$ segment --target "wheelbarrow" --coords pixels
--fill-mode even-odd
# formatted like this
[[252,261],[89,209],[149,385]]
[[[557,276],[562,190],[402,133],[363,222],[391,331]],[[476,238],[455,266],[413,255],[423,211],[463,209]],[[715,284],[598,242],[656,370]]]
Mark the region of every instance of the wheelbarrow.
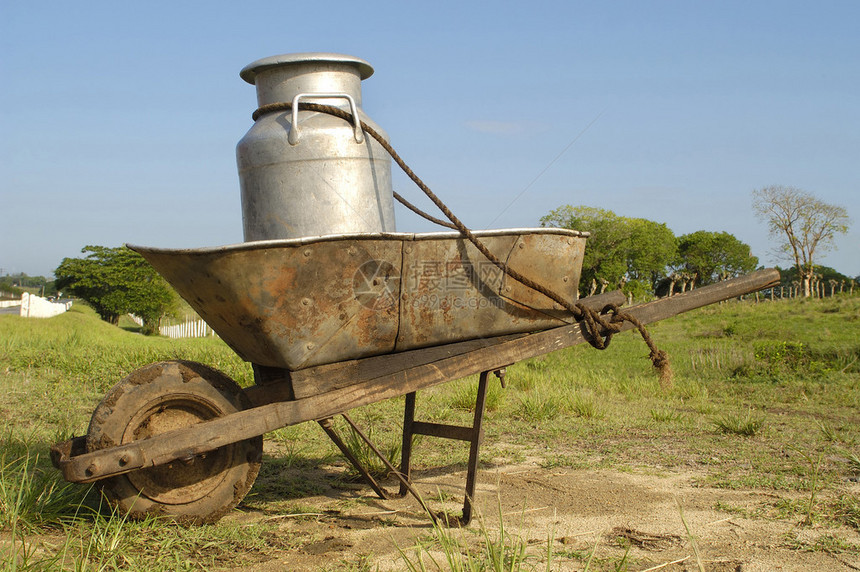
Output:
[[[461,524],[471,519],[487,386],[493,373],[503,381],[507,365],[591,340],[594,334],[558,303],[510,278],[458,233],[370,233],[254,242],[218,248],[175,250],[134,247],[160,272],[239,356],[253,365],[255,384],[243,389],[223,373],[203,364],[180,360],[155,363],[139,368],[117,384],[94,410],[87,434],[52,446],[52,460],[68,482],[98,482],[114,505],[133,516],[155,514],[193,523],[216,521],[239,503],[254,483],[262,459],[262,434],[307,421],[317,421],[380,497],[387,494],[352,454],[331,425],[332,418],[340,414],[378,455],[376,448],[347,415],[351,409],[405,395],[401,464],[396,468],[379,455],[400,483],[400,495],[411,493],[427,508],[411,484],[411,454],[414,434],[468,442],[470,449]],[[575,301],[587,233],[554,229],[518,229],[474,233],[494,256]],[[777,270],[762,270],[749,275],[627,308],[626,313],[643,325],[778,284]],[[417,391],[475,374],[480,374],[473,425],[459,426],[415,420]],[[580,299],[577,304],[599,314],[626,301],[619,291]]]

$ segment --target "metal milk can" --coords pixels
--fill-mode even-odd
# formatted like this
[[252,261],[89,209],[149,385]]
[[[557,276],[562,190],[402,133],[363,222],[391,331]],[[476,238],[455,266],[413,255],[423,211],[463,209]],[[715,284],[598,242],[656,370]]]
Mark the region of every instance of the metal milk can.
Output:
[[258,105],[285,102],[292,103],[292,109],[262,114],[237,145],[237,159],[240,182],[245,241],[250,241],[360,232],[390,232],[395,230],[390,157],[377,141],[365,134],[359,126],[325,113],[297,110],[299,101],[337,106],[360,118],[387,139],[387,135],[361,110],[361,81],[374,73],[370,64],[360,58],[330,53],[300,53],[268,57],[249,64],[239,73],[242,79],[256,86]]

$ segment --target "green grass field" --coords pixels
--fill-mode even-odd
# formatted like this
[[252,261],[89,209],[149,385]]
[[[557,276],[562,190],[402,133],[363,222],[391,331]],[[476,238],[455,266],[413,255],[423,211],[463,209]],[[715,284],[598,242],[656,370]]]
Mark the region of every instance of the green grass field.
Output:
[[[755,518],[792,518],[808,525],[860,528],[860,499],[843,486],[860,471],[860,298],[723,303],[650,326],[656,344],[672,356],[673,386],[662,388],[647,359],[647,348],[634,333],[619,334],[605,352],[581,345],[508,367],[508,389],[491,384],[482,455],[485,467],[539,457],[544,468],[666,472],[682,467],[695,467],[704,487],[770,490],[779,501]],[[225,372],[243,386],[252,383],[251,369],[217,339],[174,340],[147,337],[103,323],[87,307],[77,306],[67,313],[45,321],[0,315],[0,563],[11,570],[162,570],[227,568],[249,562],[264,562],[298,541],[280,534],[266,521],[249,528],[230,518],[213,526],[184,528],[153,520],[131,522],[104,507],[95,488],[65,484],[47,460],[50,443],[86,432],[90,414],[106,391],[131,371],[154,361],[179,358],[202,362]],[[344,462],[316,425],[308,423],[271,432],[260,478],[239,509],[271,515],[314,511],[301,503],[320,486],[292,470]],[[466,379],[438,386],[419,395],[420,418],[468,424],[478,380]],[[373,437],[396,457],[402,411],[402,399],[372,405],[352,414],[362,424],[373,428]],[[427,438],[415,448],[415,467],[465,466],[467,449]],[[857,556],[860,547],[845,539],[829,547],[798,545],[798,550],[836,550]],[[344,570],[373,569],[367,559],[342,564]],[[618,558],[598,569],[623,569]],[[741,509],[725,505],[727,515]]]

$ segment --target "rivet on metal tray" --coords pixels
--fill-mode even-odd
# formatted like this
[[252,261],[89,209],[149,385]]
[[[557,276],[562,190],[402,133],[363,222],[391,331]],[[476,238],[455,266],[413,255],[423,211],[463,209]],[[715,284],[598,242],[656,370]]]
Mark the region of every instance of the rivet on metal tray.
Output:
[[312,350],[314,348],[314,344],[312,343],[308,343],[306,346],[307,350]]
[[569,277],[567,276],[563,276],[562,279],[563,282],[567,282],[569,281]]
[[354,255],[356,251],[356,250],[354,247],[350,246],[349,248],[348,246],[347,253],[349,255]]
[[521,249],[525,248],[525,244],[524,242],[520,242],[518,245],[519,248]]
[[125,466],[129,463],[131,459],[129,455],[127,454],[123,454],[125,455],[122,455],[118,462],[121,468]]
[[310,249],[306,249],[303,251],[303,255],[306,257],[310,257],[311,253],[311,251]]
[[98,469],[97,465],[94,463],[92,463],[85,469],[85,473],[87,476],[91,476],[96,473]]
[[308,298],[306,297],[301,299],[301,305],[306,306],[310,306],[311,304],[311,300]]
[[404,248],[404,252],[408,254],[412,252],[412,248],[411,246],[407,246]]

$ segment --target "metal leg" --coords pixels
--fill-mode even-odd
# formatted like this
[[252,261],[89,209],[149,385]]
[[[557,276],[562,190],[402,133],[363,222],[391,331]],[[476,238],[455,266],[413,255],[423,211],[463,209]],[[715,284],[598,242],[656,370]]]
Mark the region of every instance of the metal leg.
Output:
[[[435,522],[436,518],[411,484],[411,456],[414,435],[424,435],[470,442],[470,450],[462,516],[455,522],[466,526],[472,518],[472,503],[475,495],[479,458],[479,451],[483,438],[482,426],[490,371],[480,373],[473,423],[470,427],[415,421],[416,393],[412,392],[406,395],[404,414],[402,449],[400,470],[396,469],[357,426],[347,414],[341,414],[344,419],[400,482],[399,496],[411,493]],[[319,424],[379,496],[384,499],[391,496],[382,489],[346,446],[334,430],[331,419],[323,419]],[[504,368],[493,372],[504,382]]]
[[[416,393],[413,392],[406,395],[405,400],[403,430],[402,448],[400,472],[403,475],[407,482],[411,482],[411,454],[413,442],[413,431],[416,397]],[[408,491],[407,486],[401,481],[399,493],[399,496],[405,496]]]
[[[415,421],[416,393],[407,394],[404,412],[403,443],[401,465],[402,480],[400,494],[404,495],[411,480],[411,458],[413,435],[422,435],[470,442],[470,454],[468,463],[465,496],[462,515],[458,520],[459,524],[466,525],[470,522],[472,515],[472,504],[476,487],[480,446],[483,439],[482,425],[487,393],[489,370],[480,374],[473,424],[471,427],[466,427],[435,423]],[[504,368],[493,372],[504,382]]]
[[472,433],[466,485],[466,491],[461,521],[462,525],[466,525],[470,522],[472,515],[472,501],[474,497],[475,491],[479,457],[479,450],[483,437],[482,424],[485,405],[488,379],[489,372],[483,372],[480,376],[476,401],[474,420],[472,428]]
[[379,485],[357,458],[353,454],[335,431],[333,427],[331,418],[317,421],[329,437],[359,472],[367,483],[377,494],[383,500],[390,497]]
[[370,440],[356,425],[347,414],[343,413],[342,416],[358,435],[378,457],[394,476],[400,480],[401,487],[405,487],[419,502],[423,508],[434,522],[437,521],[436,517],[425,503],[418,492],[413,488],[409,482],[388,460],[375,446]]

